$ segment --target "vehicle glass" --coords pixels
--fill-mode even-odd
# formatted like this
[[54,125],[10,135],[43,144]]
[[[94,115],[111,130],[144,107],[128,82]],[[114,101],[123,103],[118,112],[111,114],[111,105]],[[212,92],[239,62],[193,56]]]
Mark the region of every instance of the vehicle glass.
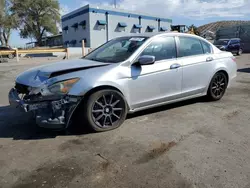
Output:
[[180,42],[179,51],[179,57],[191,56],[196,55],[203,54],[203,50],[199,39],[197,39],[189,37],[179,37]]
[[174,37],[161,37],[159,38],[158,38],[150,44],[144,50],[140,55],[140,56],[144,55],[148,55],[155,56],[155,60],[157,61],[161,60],[168,59],[176,58],[176,48],[175,41]]
[[110,41],[101,46],[83,58],[87,59],[102,62],[116,63],[121,62],[127,59],[147,40],[147,37],[122,37]]
[[239,40],[231,40],[230,44],[235,44],[239,43]]
[[214,42],[214,45],[227,45],[229,41],[230,40],[218,40]]
[[203,49],[203,50],[205,54],[209,54],[212,53],[211,46],[209,43],[202,41],[201,42]]

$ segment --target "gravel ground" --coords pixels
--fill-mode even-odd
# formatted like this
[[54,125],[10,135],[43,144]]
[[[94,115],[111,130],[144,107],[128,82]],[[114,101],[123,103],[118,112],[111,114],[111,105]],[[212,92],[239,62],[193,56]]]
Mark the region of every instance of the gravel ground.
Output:
[[250,182],[250,90],[250,54],[246,54],[236,58],[239,70],[238,76],[221,101],[215,102],[206,102],[203,98],[195,99],[140,112],[130,116],[120,128],[105,133],[91,134],[82,130],[76,133],[67,134],[38,129],[30,119],[29,114],[24,114],[8,107],[8,101],[7,96],[9,89],[13,86],[16,75],[30,67],[58,60],[57,58],[48,59],[42,58],[37,58],[29,60],[23,60],[19,63],[6,63],[0,64],[0,187],[28,188],[41,187],[54,187],[58,188],[67,187],[101,188],[112,187],[132,188],[136,187],[179,188],[208,188],[212,187],[219,188],[250,188]]

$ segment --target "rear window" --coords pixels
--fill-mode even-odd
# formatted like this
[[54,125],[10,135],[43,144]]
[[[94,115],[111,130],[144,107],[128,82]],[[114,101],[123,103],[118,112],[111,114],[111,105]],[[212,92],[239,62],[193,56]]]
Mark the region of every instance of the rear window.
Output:
[[237,40],[233,39],[235,40],[231,40],[230,44],[236,44],[240,42],[241,41]]

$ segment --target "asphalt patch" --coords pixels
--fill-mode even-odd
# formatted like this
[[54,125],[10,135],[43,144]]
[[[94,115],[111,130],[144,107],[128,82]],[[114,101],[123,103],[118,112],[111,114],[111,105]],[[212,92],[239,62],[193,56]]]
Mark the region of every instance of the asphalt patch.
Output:
[[77,176],[82,173],[82,169],[77,165],[76,161],[75,161],[71,159],[66,159],[53,163],[47,163],[39,167],[35,170],[28,173],[24,178],[18,179],[16,183],[11,187],[15,188],[27,188],[42,187],[46,188],[57,187],[65,187]]
[[141,164],[146,163],[150,161],[159,157],[164,154],[168,151],[177,144],[175,143],[177,142],[172,142],[174,141],[167,143],[169,144],[164,143],[160,143],[160,145],[154,148],[150,151],[144,155],[135,162],[137,164]]

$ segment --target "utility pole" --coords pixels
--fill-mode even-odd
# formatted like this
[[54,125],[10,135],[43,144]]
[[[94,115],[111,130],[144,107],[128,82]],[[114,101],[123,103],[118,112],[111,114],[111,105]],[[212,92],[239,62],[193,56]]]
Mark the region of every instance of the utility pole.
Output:
[[116,8],[116,0],[114,0],[114,8]]

